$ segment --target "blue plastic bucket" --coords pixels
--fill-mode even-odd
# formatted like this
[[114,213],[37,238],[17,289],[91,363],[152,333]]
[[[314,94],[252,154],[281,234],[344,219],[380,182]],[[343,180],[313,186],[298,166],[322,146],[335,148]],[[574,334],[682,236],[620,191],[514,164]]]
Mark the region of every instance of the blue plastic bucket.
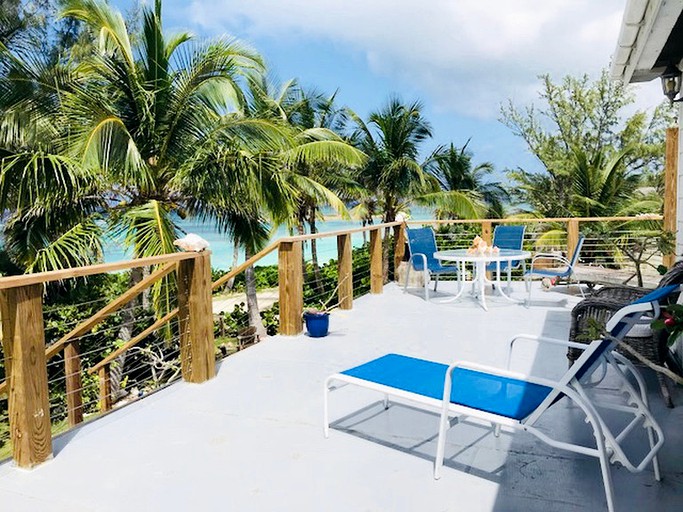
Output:
[[314,313],[306,312],[303,316],[309,336],[314,337],[322,337],[327,336],[329,329],[329,313]]

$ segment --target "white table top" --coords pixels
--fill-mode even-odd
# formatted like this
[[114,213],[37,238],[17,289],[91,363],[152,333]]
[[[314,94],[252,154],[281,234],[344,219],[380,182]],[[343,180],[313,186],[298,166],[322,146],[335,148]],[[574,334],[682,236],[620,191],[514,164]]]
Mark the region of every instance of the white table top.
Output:
[[502,249],[497,253],[488,253],[484,254],[478,253],[468,253],[468,249],[458,249],[454,250],[439,251],[434,254],[434,258],[445,261],[462,262],[474,262],[481,261],[485,262],[508,261],[516,261],[531,258],[531,252],[527,251],[506,249]]

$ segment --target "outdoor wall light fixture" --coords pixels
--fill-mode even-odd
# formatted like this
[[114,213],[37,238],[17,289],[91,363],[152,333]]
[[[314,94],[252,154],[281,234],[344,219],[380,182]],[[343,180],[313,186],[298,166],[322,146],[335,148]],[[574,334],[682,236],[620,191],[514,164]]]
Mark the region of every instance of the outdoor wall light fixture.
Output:
[[683,98],[674,99],[681,90],[681,81],[682,73],[675,64],[669,64],[661,76],[663,93],[669,99],[671,103],[683,101]]

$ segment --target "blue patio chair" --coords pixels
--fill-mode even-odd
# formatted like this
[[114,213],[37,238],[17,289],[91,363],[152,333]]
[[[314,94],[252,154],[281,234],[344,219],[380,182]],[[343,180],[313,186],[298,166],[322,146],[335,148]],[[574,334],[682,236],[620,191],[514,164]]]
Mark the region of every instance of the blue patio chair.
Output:
[[[622,308],[612,316],[606,326],[609,336],[594,341],[588,345],[550,338],[519,334],[509,342],[507,369],[500,369],[462,361],[449,365],[396,354],[390,354],[326,378],[324,393],[324,436],[329,437],[329,393],[332,382],[348,383],[379,392],[384,395],[384,407],[388,409],[389,397],[395,397],[430,411],[441,411],[433,477],[439,478],[444,456],[446,434],[451,425],[451,418],[471,417],[491,423],[495,436],[499,435],[502,426],[529,432],[550,446],[599,458],[608,509],[614,511],[614,500],[610,469],[610,463],[618,462],[632,472],[640,472],[652,463],[655,479],[661,479],[656,456],[664,441],[662,430],[648,409],[644,380],[631,362],[613,350],[634,325],[649,323],[660,314],[660,301],[680,289],[680,285],[671,285],[658,289]],[[520,341],[567,346],[582,350],[582,355],[559,380],[545,379],[510,371],[510,362],[515,344]],[[547,424],[540,430],[535,425],[545,412],[559,402],[570,400],[583,411],[594,435],[595,447],[563,441],[550,436]],[[638,425],[647,431],[649,451],[636,457],[626,454],[621,443]],[[609,388],[601,395],[597,386],[607,373],[607,367],[612,369],[622,395],[614,395],[611,378]],[[620,423],[615,433],[598,410],[611,410],[609,417],[621,413],[634,418]],[[594,387],[598,398],[586,393],[587,387]],[[615,399],[626,396],[626,403],[616,403]]]
[[[521,250],[523,246],[523,242],[525,230],[525,226],[507,225],[498,225],[494,230],[492,245],[500,249]],[[488,263],[486,267],[486,272],[497,272],[497,280],[500,281],[500,272],[507,271],[508,289],[511,285],[511,270],[518,268],[522,264],[522,260],[516,260],[511,262]]]
[[[535,255],[532,260],[530,269],[524,274],[526,289],[528,294],[527,305],[531,301],[531,281],[533,277],[565,279],[570,283],[576,265],[585,239],[585,235],[581,234],[578,239],[576,247],[570,260],[560,255],[549,253],[539,253]],[[546,261],[553,260],[559,265],[551,268],[540,268],[536,266],[540,258]],[[586,297],[578,281],[577,284],[582,297]]]
[[425,300],[429,300],[428,284],[431,276],[434,275],[435,280],[434,291],[437,291],[439,276],[446,274],[458,274],[458,267],[442,265],[440,261],[434,258],[434,254],[437,250],[435,235],[433,229],[428,228],[407,228],[406,231],[410,254],[410,259],[404,285],[404,292],[407,291],[410,273],[412,269],[423,272],[424,278]]

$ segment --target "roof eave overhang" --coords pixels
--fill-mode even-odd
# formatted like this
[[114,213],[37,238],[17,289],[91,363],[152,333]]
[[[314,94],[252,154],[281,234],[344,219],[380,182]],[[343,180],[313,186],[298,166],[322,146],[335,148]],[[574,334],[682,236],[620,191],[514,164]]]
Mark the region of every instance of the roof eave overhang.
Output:
[[[666,65],[660,62],[660,56],[665,48],[683,10],[683,0],[629,0],[625,10],[618,42],[614,55],[610,71],[612,78],[621,80],[625,83],[649,81],[660,76]],[[680,61],[683,56],[680,55],[676,57]]]

